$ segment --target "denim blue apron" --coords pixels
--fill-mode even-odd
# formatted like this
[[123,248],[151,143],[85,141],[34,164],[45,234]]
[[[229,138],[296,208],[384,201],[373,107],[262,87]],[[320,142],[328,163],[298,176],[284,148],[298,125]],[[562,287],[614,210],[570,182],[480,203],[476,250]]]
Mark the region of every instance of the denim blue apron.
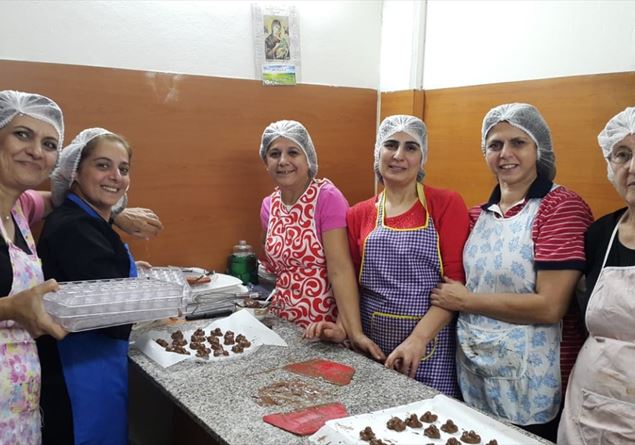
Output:
[[[430,307],[430,292],[440,282],[443,275],[443,266],[439,248],[439,238],[432,218],[426,209],[426,220],[423,226],[407,229],[394,229],[384,225],[385,211],[385,195],[381,194],[378,201],[376,226],[364,241],[359,279],[360,285],[362,321],[365,334],[375,342],[388,355],[407,338]],[[458,394],[455,367],[455,336],[454,321],[440,331],[434,340],[429,343],[415,376],[416,380],[455,398]],[[426,208],[423,185],[417,183],[417,192],[421,203]]]
[[[546,423],[557,415],[561,398],[560,371],[560,324],[514,324],[476,314],[460,313],[457,323],[457,374],[463,397],[467,404],[492,413],[519,425]],[[519,213],[509,218],[497,218],[490,211],[481,213],[465,245],[463,259],[466,276],[466,286],[479,299],[479,293],[513,293],[523,299],[523,293],[535,293],[534,244],[532,238],[533,223],[542,199],[530,199]]]
[[[128,443],[128,421],[127,417],[128,401],[128,340],[112,338],[99,331],[88,331],[70,334],[61,341],[57,343],[65,381],[72,408],[75,445],[85,444],[96,445],[115,445]],[[92,217],[101,218],[94,210],[76,195],[70,194],[66,197]],[[137,277],[136,263],[126,245],[130,262],[129,277]]]

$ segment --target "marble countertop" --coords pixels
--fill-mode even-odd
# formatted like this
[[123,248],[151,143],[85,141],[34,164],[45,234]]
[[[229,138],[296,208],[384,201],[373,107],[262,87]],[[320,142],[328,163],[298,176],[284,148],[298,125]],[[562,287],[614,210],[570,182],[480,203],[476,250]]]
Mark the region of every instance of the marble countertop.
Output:
[[[252,354],[232,360],[214,363],[182,362],[165,369],[158,365],[138,350],[131,348],[130,359],[163,391],[210,434],[216,441],[231,445],[254,444],[266,445],[295,444],[309,444],[308,437],[300,437],[263,422],[261,416],[332,402],[340,402],[347,408],[349,415],[356,415],[413,402],[435,396],[438,392],[418,382],[389,369],[361,355],[340,346],[321,342],[311,342],[303,339],[301,330],[290,323],[274,320],[273,329],[288,343],[288,347],[263,346]],[[328,359],[352,366],[356,371],[350,384],[345,386],[338,386],[320,380],[293,374],[281,368],[287,364],[308,360],[314,358]],[[278,381],[300,380],[319,390],[321,394],[297,403],[278,406],[261,406],[255,402],[259,389]],[[211,320],[201,320],[165,329],[172,331],[206,326]]]

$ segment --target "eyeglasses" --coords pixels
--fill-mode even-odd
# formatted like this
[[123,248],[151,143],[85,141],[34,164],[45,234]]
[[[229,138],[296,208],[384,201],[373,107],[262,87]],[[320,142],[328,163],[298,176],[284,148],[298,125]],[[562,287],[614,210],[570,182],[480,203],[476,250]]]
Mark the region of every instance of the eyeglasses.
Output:
[[630,149],[624,148],[618,148],[617,150],[610,153],[607,158],[612,164],[617,165],[622,165],[630,162],[633,157],[633,153]]

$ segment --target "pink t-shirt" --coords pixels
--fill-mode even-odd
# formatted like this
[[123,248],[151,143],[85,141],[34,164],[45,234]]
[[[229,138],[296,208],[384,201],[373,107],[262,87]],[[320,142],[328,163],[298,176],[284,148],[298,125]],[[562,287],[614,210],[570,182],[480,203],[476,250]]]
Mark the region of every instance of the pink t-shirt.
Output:
[[18,199],[24,214],[27,219],[30,226],[39,222],[43,219],[45,206],[44,204],[44,200],[40,194],[33,190],[27,190],[20,195]]
[[[315,220],[317,235],[320,240],[322,240],[322,233],[339,228],[346,228],[346,213],[349,207],[348,202],[344,196],[334,185],[327,183],[321,189],[317,201],[315,215]],[[263,233],[267,231],[271,205],[271,194],[263,199],[260,214]]]

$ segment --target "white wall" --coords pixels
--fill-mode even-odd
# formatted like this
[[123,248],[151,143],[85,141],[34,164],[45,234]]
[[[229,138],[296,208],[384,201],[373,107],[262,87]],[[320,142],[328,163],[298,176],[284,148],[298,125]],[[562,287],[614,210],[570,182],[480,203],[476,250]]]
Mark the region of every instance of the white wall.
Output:
[[[423,87],[429,89],[533,79],[613,72],[635,71],[635,0],[518,1],[447,1],[429,0],[427,4],[426,43],[424,64]],[[400,89],[413,88],[403,85]]]
[[[302,83],[373,88],[389,91],[417,88],[427,89],[608,72],[635,71],[635,0],[511,0],[507,1],[473,0],[358,0],[338,1],[289,1],[298,8],[301,33]],[[0,59],[22,60],[99,66],[239,78],[255,79],[251,1],[14,1],[0,0]]]
[[[0,59],[19,60],[110,67],[250,79],[255,79],[251,2],[246,1],[6,1],[0,0]],[[379,57],[382,1],[363,1],[306,1],[288,2],[296,5],[300,18],[302,83],[371,88],[379,86]]]
[[422,88],[422,76],[424,45],[425,9],[426,3],[418,0],[403,0],[399,1],[384,1],[382,15],[381,46],[380,91],[391,91],[415,88]]

